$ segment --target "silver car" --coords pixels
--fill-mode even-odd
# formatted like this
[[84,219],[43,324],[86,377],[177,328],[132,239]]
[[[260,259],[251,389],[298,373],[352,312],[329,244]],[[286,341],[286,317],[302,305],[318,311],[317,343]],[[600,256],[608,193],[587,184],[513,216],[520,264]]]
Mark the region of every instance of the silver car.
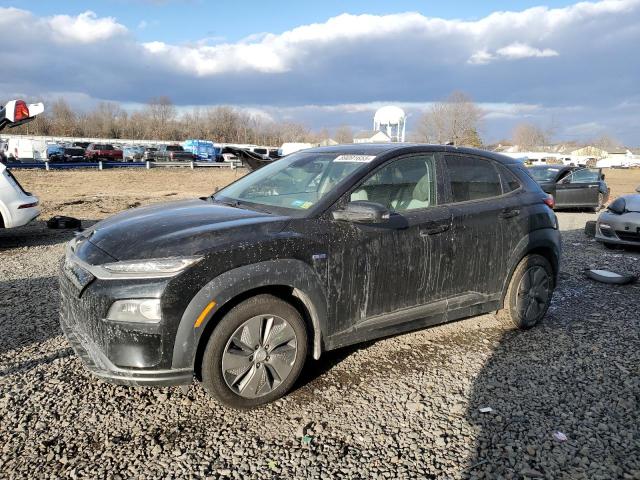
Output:
[[601,213],[597,221],[596,228],[596,240],[601,242],[607,247],[613,248],[618,245],[640,246],[640,187],[640,185],[636,190],[639,194],[633,194],[621,196],[611,203],[606,210]]

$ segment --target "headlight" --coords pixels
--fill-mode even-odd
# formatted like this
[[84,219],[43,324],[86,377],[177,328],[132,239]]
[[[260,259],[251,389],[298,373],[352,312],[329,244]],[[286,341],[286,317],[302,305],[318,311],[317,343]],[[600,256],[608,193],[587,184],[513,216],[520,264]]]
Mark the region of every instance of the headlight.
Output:
[[161,320],[160,299],[128,299],[126,300],[119,300],[113,303],[110,308],[107,315],[108,320],[128,322],[149,323],[157,323]]
[[165,277],[174,275],[180,272],[199,261],[202,257],[175,257],[169,258],[124,261],[105,264],[100,267],[113,274],[120,275],[130,275],[151,276]]
[[612,227],[608,224],[604,223],[600,223],[599,226],[602,229],[611,229]]

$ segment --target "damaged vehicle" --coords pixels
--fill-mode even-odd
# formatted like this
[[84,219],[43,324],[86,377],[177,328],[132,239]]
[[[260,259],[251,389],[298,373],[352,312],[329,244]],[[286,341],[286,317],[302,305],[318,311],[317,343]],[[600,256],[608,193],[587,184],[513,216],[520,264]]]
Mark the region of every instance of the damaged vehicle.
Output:
[[600,214],[596,223],[596,230],[595,239],[604,244],[605,247],[614,248],[621,246],[640,246],[640,185],[636,188],[637,194],[623,195],[612,202],[607,209]]
[[[0,163],[0,228],[13,228],[25,225],[35,219],[40,213],[38,198],[25,190],[4,164]],[[0,131],[7,127],[12,128],[31,121],[38,115],[44,111],[43,103],[29,104],[21,100],[11,100],[4,107],[0,107]]]
[[433,145],[371,144],[314,148],[292,154],[243,177],[212,196],[128,210],[91,226],[68,244],[61,265],[61,325],[71,345],[93,373],[108,381],[130,385],[190,385],[194,376],[222,403],[237,408],[252,408],[283,396],[293,387],[308,357],[319,358],[324,351],[496,310],[516,327],[531,328],[546,315],[556,283],[560,259],[560,236],[551,198],[543,192],[517,160],[480,150]]
[[529,172],[543,190],[554,197],[555,209],[568,208],[589,208],[596,212],[600,211],[608,200],[610,191],[605,181],[605,176],[600,169],[592,168],[581,168],[570,166],[556,165],[530,166]]

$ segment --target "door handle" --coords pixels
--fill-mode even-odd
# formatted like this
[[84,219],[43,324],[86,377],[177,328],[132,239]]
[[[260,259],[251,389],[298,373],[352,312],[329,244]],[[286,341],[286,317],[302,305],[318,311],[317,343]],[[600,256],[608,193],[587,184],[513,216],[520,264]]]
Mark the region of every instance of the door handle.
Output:
[[500,217],[506,219],[515,217],[519,215],[521,210],[517,209],[505,209],[501,212]]
[[423,237],[440,233],[447,231],[450,227],[450,223],[448,222],[446,223],[441,223],[439,224],[435,223],[426,225],[425,227],[420,229],[420,236]]

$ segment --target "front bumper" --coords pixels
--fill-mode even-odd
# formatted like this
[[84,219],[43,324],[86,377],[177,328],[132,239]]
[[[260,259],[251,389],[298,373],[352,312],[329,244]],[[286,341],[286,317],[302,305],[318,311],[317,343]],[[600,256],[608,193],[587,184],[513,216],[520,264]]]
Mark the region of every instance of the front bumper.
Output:
[[159,386],[188,385],[193,381],[193,371],[189,369],[179,369],[135,370],[119,368],[110,361],[97,345],[86,338],[82,339],[79,332],[74,332],[61,317],[61,328],[74,351],[83,362],[89,371],[101,379],[110,383],[133,386]]
[[193,379],[193,367],[173,368],[172,361],[175,333],[163,320],[158,324],[143,324],[111,321],[106,319],[109,308],[116,300],[131,298],[161,298],[166,286],[166,279],[136,280],[101,280],[89,272],[69,251],[61,263],[59,278],[60,290],[60,322],[62,330],[76,353],[83,361],[88,369],[97,376],[111,383],[130,385],[153,385],[162,386],[190,384]]
[[[640,246],[640,213],[634,212],[629,212],[622,215],[615,215],[605,210],[600,216],[596,224],[596,232],[595,239],[600,242],[619,245],[636,246]],[[602,224],[610,226],[610,228],[603,228]]]

